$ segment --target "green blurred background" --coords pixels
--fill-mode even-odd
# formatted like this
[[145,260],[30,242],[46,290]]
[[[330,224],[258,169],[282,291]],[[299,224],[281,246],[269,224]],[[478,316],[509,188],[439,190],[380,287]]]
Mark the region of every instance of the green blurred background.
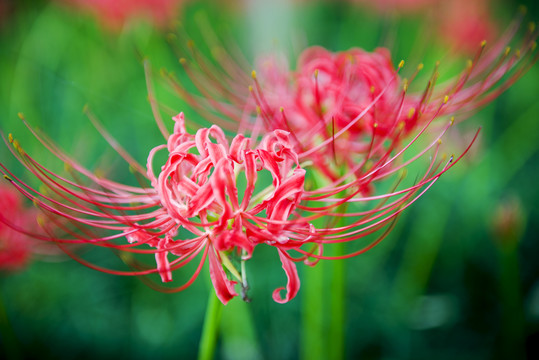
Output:
[[[352,359],[474,359],[539,358],[539,240],[538,186],[539,172],[539,70],[536,65],[515,85],[494,102],[458,127],[461,134],[483,127],[472,154],[442,178],[402,216],[392,234],[376,248],[346,262],[346,292],[345,357]],[[0,131],[14,134],[28,153],[55,169],[63,166],[44,153],[16,116],[21,111],[32,125],[42,129],[79,162],[112,174],[117,181],[134,182],[127,168],[105,143],[81,110],[86,103],[116,138],[142,163],[150,148],[162,142],[148,103],[142,58],[149,58],[154,69],[164,68],[181,73],[181,68],[165,33],[144,22],[134,22],[119,30],[104,29],[95,18],[52,1],[6,1],[0,25]],[[84,267],[71,260],[56,257],[33,262],[24,271],[0,274],[0,357],[19,359],[73,359],[118,358],[187,359],[196,357],[210,283],[205,275],[180,294],[163,294],[150,289],[137,278],[108,275]],[[404,59],[432,65],[439,56],[447,57],[446,48],[435,41],[420,46],[425,31],[419,15],[384,16],[354,5],[337,2],[303,2],[288,6],[285,18],[291,22],[290,28],[269,25],[261,30],[252,29],[257,20],[254,5],[214,1],[192,1],[182,6],[178,15],[181,26],[191,30],[196,42],[200,17],[209,20],[217,33],[231,35],[251,60],[255,50],[272,48],[274,37],[296,35],[308,45],[320,44],[336,51],[358,46],[371,50],[385,43],[391,34],[394,62]],[[286,281],[274,252],[258,247],[249,266],[251,304],[235,298],[224,310],[216,357],[226,359],[285,359],[308,358],[309,350],[320,348],[320,358],[333,358],[325,344],[333,337],[325,331],[329,318],[327,304],[320,307],[309,297],[330,296],[331,273],[325,272],[325,283],[302,287],[296,299],[285,305],[274,304],[270,293]],[[517,3],[495,2],[491,12],[503,29],[516,13]],[[160,86],[157,78],[158,100],[196,119],[198,115]],[[500,207],[515,218],[510,235],[500,237],[498,229]],[[5,146],[0,147],[1,161],[22,174]],[[300,278],[327,266],[323,261],[314,269],[299,265]],[[538,4],[530,0],[528,19],[539,19]],[[294,54],[294,43],[284,41],[277,45]],[[448,60],[448,64],[464,64],[464,57]],[[256,42],[247,35],[263,33]]]

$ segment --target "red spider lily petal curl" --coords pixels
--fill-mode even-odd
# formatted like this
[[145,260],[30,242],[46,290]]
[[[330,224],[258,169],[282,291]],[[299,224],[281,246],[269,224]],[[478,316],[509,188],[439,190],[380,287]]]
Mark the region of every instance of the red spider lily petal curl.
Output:
[[281,297],[280,292],[285,289],[284,287],[276,289],[273,293],[273,298],[275,302],[281,303],[285,303],[294,298],[299,290],[300,286],[300,280],[297,271],[295,263],[290,260],[285,253],[285,252],[279,249],[279,256],[281,260],[283,268],[288,278],[288,282],[286,288],[286,294],[285,298]]

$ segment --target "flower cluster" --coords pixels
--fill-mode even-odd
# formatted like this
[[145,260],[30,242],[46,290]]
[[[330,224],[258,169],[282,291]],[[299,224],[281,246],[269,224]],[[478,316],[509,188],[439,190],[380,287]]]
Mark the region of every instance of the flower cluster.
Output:
[[[0,173],[48,216],[48,235],[40,237],[57,243],[74,258],[91,267],[114,274],[131,275],[159,274],[163,283],[172,281],[173,272],[198,259],[199,263],[192,275],[184,284],[175,288],[165,287],[165,291],[178,291],[186,288],[195,280],[208,259],[210,276],[218,297],[224,304],[238,294],[236,287],[242,287],[244,297],[248,285],[245,265],[258,244],[276,249],[288,279],[287,287],[274,290],[273,297],[277,302],[288,302],[298,293],[300,283],[295,264],[300,261],[312,266],[320,259],[341,259],[357,255],[371,249],[388,234],[399,215],[463,157],[469,146],[459,156],[445,156],[441,139],[454,122],[454,115],[461,118],[494,98],[520,77],[535,60],[532,55],[536,30],[531,28],[517,51],[511,52],[507,45],[519,27],[518,20],[505,37],[488,50],[483,44],[463,72],[447,84],[437,85],[438,64],[422,90],[411,91],[422,65],[407,79],[400,78],[403,61],[395,69],[386,48],[370,53],[357,48],[335,54],[318,46],[302,52],[296,70],[290,70],[286,61],[278,57],[260,58],[257,71],[249,77],[231,55],[216,48],[215,55],[220,68],[199,54],[191,42],[188,47],[194,61],[180,60],[200,94],[194,94],[171,76],[166,76],[179,95],[213,124],[190,133],[183,113],[174,116],[174,129],[171,135],[161,119],[151,87],[149,96],[158,126],[167,141],[149,151],[146,167],[138,163],[103,128],[88,111],[89,116],[98,129],[138,176],[141,186],[129,186],[98,176],[67,155],[42,134],[30,128],[38,140],[55,156],[65,163],[68,176],[55,173],[35,160],[10,136],[12,154],[46,187],[36,190],[0,163]],[[88,262],[64,245],[82,243],[114,249],[122,254],[152,254],[156,266],[144,266],[129,256],[119,257],[134,269],[127,271],[106,269]],[[329,257],[323,249],[336,243],[347,243],[346,253]],[[424,160],[423,171],[414,170],[414,181],[406,178],[407,165]],[[166,152],[166,161],[158,163],[162,152]]]

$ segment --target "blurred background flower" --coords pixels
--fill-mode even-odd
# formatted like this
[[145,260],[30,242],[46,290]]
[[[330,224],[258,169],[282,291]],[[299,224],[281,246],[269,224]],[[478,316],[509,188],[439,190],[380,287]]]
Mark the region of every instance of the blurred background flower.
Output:
[[[482,126],[480,152],[454,168],[402,216],[389,238],[365,255],[346,261],[346,324],[344,336],[346,358],[450,359],[454,358],[487,359],[521,355],[536,359],[539,328],[539,244],[536,240],[539,196],[536,184],[539,175],[537,133],[539,71],[535,66],[497,101],[474,115],[470,122],[458,126],[463,134]],[[35,143],[16,115],[22,111],[31,124],[43,130],[83,164],[106,175],[138,185],[114,153],[108,149],[81,110],[87,102],[107,128],[137,160],[144,161],[147,149],[162,142],[148,104],[142,57],[148,57],[155,69],[165,67],[187,82],[186,76],[169,44],[165,28],[155,29],[150,22],[135,22],[112,33],[92,19],[54,1],[1,1],[0,15],[0,118],[2,133],[14,132],[25,150],[31,153]],[[201,280],[181,294],[156,293],[134,278],[116,277],[90,270],[73,262],[50,263],[34,262],[24,271],[0,278],[0,296],[4,311],[0,317],[0,350],[7,358],[156,358],[191,358],[196,356],[209,285]],[[288,37],[268,35],[259,38],[261,49],[283,49],[294,59],[307,45],[321,45],[334,52],[358,46],[370,51],[381,45],[391,47],[394,64],[405,58],[408,64],[424,63],[426,73],[441,59],[440,78],[449,78],[465,66],[465,58],[438,41],[418,12],[376,16],[354,3],[320,1],[286,4],[286,16],[262,11],[267,29],[276,28],[284,17],[291,23],[282,26],[293,30]],[[307,328],[324,330],[331,319],[307,316],[314,313],[326,314],[327,308],[305,307],[308,300],[322,293],[325,298],[331,295],[332,270],[323,273],[322,289],[306,289],[284,307],[267,298],[267,289],[280,286],[286,279],[281,271],[265,271],[279,266],[273,252],[261,250],[252,254],[256,267],[248,268],[251,278],[250,305],[234,300],[224,309],[217,353],[220,359],[249,359],[308,358],[305,348],[317,349],[320,357],[329,357],[327,339],[307,336]],[[239,4],[227,9],[214,0],[182,4],[178,17],[197,45],[204,44],[204,37],[196,32],[202,11],[218,35],[233,34],[252,64],[255,18]],[[496,25],[495,34],[501,34],[516,12],[517,3],[498,2],[488,7],[489,19]],[[157,82],[155,91],[158,101],[185,110],[187,118],[197,119],[198,114]],[[510,251],[500,246],[500,217],[515,217],[514,248]],[[105,264],[118,260],[113,253],[84,254]],[[0,147],[1,160],[14,169],[16,165],[6,147]],[[54,169],[62,167],[38,151],[36,158]],[[328,266],[321,261],[316,268],[299,268],[300,277]],[[539,19],[536,2],[529,1],[529,19]],[[508,193],[518,200],[516,206],[506,203]],[[185,44],[188,39],[176,37],[175,42]],[[449,29],[461,29],[461,22]]]

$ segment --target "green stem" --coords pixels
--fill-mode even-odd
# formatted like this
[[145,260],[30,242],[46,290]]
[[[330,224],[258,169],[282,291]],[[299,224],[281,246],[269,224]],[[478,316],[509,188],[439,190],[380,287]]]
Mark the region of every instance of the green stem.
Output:
[[207,307],[199,348],[199,353],[198,360],[211,360],[214,358],[220,323],[223,306],[222,304],[215,294],[213,290],[210,290],[210,294]]
[[324,352],[325,348],[324,315],[324,263],[320,262],[315,266],[305,268],[302,285],[303,296],[301,341],[300,358],[307,360],[319,360],[328,359]]
[[[345,312],[346,278],[346,264],[345,260],[333,260],[331,266],[332,268],[330,302],[330,317],[329,330],[328,334],[330,338],[329,345],[328,343],[329,353],[335,359],[344,359],[344,353],[345,343],[344,339],[345,333]],[[336,243],[334,246],[334,256],[339,256],[345,253],[345,243]]]

